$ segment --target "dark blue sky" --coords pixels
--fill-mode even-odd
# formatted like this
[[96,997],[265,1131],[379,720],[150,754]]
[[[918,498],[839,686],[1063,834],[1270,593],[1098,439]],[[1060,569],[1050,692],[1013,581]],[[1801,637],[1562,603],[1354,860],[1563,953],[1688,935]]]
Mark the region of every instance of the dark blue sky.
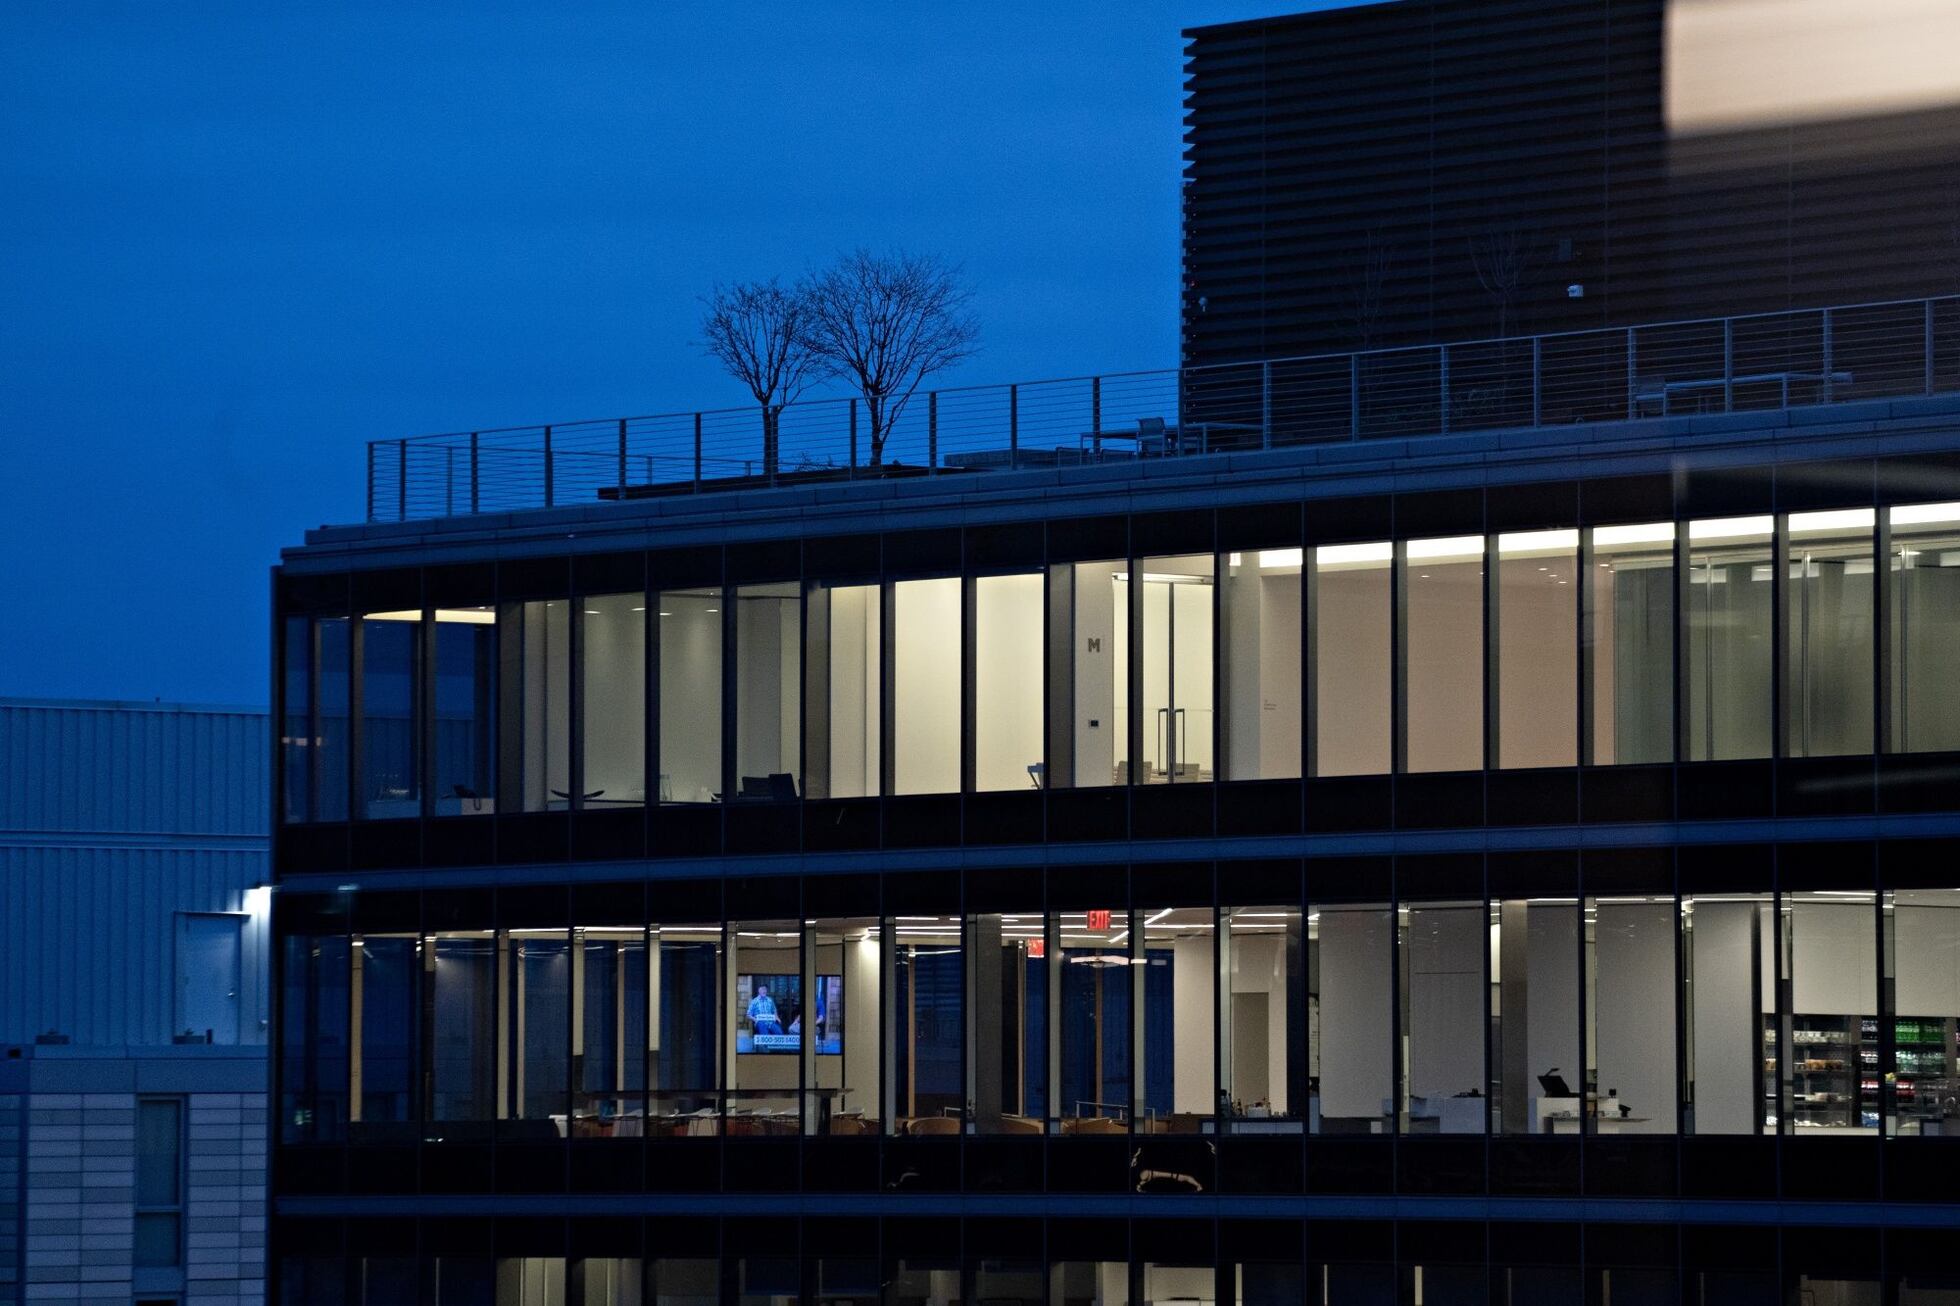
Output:
[[800,271],[851,244],[931,250],[963,263],[976,290],[985,350],[953,379],[977,382],[1159,366],[1175,361],[1181,27],[1327,6],[1309,0],[1095,3],[527,6],[98,5],[13,1],[0,14],[0,694],[263,702],[266,696],[266,567],[309,526],[363,514],[363,440],[431,431],[736,404],[744,397],[693,345],[698,295],[715,280]]

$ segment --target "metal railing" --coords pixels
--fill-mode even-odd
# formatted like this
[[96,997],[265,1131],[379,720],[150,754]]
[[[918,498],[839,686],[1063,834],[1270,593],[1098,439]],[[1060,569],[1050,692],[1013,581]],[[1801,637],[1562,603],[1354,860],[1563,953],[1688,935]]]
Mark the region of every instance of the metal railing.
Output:
[[748,488],[1207,455],[1317,443],[1390,439],[1699,413],[1732,413],[1960,391],[1960,295],[1211,366],[938,390],[916,394],[895,425],[874,437],[861,400],[820,398],[780,410],[774,459],[766,458],[763,413],[755,406],[371,441],[367,452],[367,520],[398,521]]

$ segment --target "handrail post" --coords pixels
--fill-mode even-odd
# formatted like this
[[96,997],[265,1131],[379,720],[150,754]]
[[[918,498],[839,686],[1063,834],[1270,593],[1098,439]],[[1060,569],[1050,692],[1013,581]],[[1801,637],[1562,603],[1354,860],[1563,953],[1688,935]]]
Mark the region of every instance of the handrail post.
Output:
[[370,522],[375,521],[375,442],[371,440],[367,443],[367,500],[366,519]]
[[848,470],[854,473],[858,464],[858,400],[854,397],[849,401],[848,462]]
[[407,503],[408,495],[407,472],[407,439],[398,440],[398,521],[407,521]]
[[479,492],[480,483],[479,464],[479,434],[473,431],[470,435],[470,511],[472,515],[479,512],[480,497]]
[[544,506],[548,508],[554,506],[555,492],[552,440],[552,428],[548,425],[543,428],[542,446],[544,461]]
[[627,467],[628,459],[628,435],[627,420],[623,418],[618,421],[617,475],[619,498],[624,502],[628,475]]
[[1531,380],[1532,402],[1532,427],[1542,426],[1542,354],[1543,336],[1533,336],[1532,341],[1532,376]]
[[1009,384],[1009,437],[1010,469],[1018,468],[1018,384]]
[[702,414],[697,411],[693,416],[693,490],[698,493],[701,489],[702,471]]
[[1264,360],[1261,365],[1262,399],[1261,424],[1262,441],[1261,448],[1269,451],[1273,446],[1272,429],[1273,396],[1272,381],[1272,364],[1270,360]]
[[1834,395],[1833,382],[1834,360],[1833,320],[1831,308],[1827,307],[1822,310],[1821,337],[1821,358],[1822,364],[1820,394],[1820,400],[1824,403],[1833,402]]
[[[1724,318],[1723,323],[1723,354],[1724,412],[1729,413],[1734,411],[1734,318]],[[1663,394],[1663,407],[1665,412],[1665,388]]]
[[928,470],[936,470],[939,462],[938,439],[938,391],[932,391],[928,396]]
[[1350,357],[1350,438],[1357,441],[1361,438],[1360,353],[1351,353]]
[[1628,419],[1637,418],[1637,383],[1636,379],[1637,359],[1636,329],[1630,325],[1626,330],[1626,409]]
[[1439,347],[1439,423],[1441,433],[1448,434],[1450,429],[1450,361],[1449,346],[1445,344]]
[[1935,322],[1934,301],[1930,298],[1924,301],[1923,309],[1924,387],[1927,396],[1935,392],[1936,379],[1935,356]]

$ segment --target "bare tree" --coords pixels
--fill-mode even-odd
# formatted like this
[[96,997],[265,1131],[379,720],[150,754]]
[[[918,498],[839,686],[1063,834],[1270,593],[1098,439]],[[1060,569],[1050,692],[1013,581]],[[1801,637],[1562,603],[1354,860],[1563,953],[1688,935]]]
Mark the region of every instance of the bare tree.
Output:
[[1366,234],[1351,269],[1352,286],[1350,307],[1355,331],[1356,348],[1365,352],[1376,346],[1385,310],[1385,289],[1392,266],[1392,249],[1371,229]]
[[716,286],[703,300],[702,343],[706,352],[720,362],[730,375],[748,387],[761,408],[763,427],[763,468],[771,476],[778,470],[780,447],[780,417],[783,408],[829,374],[829,363],[814,349],[809,333],[810,315],[808,299],[801,288],[786,288],[775,279]]
[[859,248],[808,280],[810,343],[838,374],[853,382],[863,400],[869,428],[869,466],[882,464],[886,441],[924,378],[970,357],[977,349],[978,325],[968,308],[971,298],[957,268],[933,256],[896,253],[879,255]]
[[1538,255],[1534,233],[1518,223],[1493,226],[1469,238],[1470,255],[1479,283],[1497,307],[1499,338],[1507,338],[1510,334],[1512,311],[1525,279]]

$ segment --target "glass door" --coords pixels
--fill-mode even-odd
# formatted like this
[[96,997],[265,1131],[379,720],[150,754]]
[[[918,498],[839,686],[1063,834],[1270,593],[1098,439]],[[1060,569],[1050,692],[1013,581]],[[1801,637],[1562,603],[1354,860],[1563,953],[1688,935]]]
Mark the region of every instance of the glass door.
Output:
[[1139,601],[1141,662],[1140,781],[1148,784],[1213,780],[1214,654],[1214,558],[1208,554],[1141,559]]

